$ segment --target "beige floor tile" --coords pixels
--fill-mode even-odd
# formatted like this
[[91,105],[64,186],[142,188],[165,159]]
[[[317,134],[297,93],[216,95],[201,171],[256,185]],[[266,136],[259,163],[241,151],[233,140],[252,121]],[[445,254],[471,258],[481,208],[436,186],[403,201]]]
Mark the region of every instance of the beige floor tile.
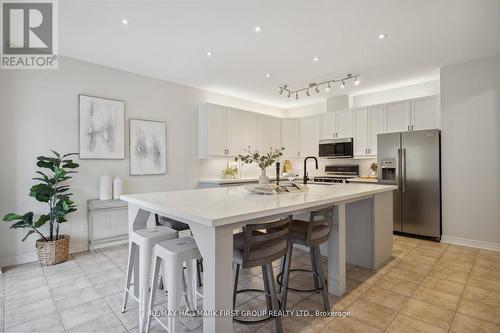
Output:
[[443,329],[447,330],[449,327],[453,318],[453,311],[448,310],[437,306],[414,299],[410,299],[400,313],[425,322],[432,325],[437,326]]
[[429,265],[433,265],[437,262],[439,257],[434,257],[417,254],[414,252],[418,249],[415,249],[413,252],[408,255],[401,260],[404,262],[408,262],[422,264]]
[[460,296],[439,291],[432,289],[426,288],[421,286],[413,293],[412,298],[431,304],[445,308],[451,311],[455,311],[458,306],[460,300]]
[[427,277],[422,283],[421,285],[426,288],[433,289],[439,291],[448,293],[456,295],[460,295],[464,289],[465,285],[459,283],[432,277]]
[[407,301],[408,297],[392,291],[378,287],[374,285],[360,296],[362,298],[369,301],[392,309],[397,310],[401,309]]
[[383,330],[388,326],[397,313],[397,310],[391,309],[368,301],[361,299],[359,299],[346,309],[350,311],[353,319],[359,320]]
[[458,261],[453,262],[441,260],[440,258],[433,267],[434,270],[448,270],[446,269],[453,270],[468,273],[471,271],[473,263],[466,263]]
[[386,332],[395,333],[445,333],[448,332],[444,329],[434,326],[422,321],[413,318],[400,313],[396,317],[391,323]]
[[500,250],[499,252],[495,251],[481,250],[480,249],[477,255],[476,260],[483,260],[498,263],[500,263]]
[[405,261],[401,260],[395,267],[399,268],[419,273],[427,274],[432,271],[433,267],[433,265],[425,264],[412,261]]
[[347,333],[380,333],[383,331],[380,329],[375,327],[361,321],[355,319],[351,318],[336,318],[327,326],[320,332],[323,333],[338,332]]
[[447,253],[457,254],[466,255],[474,255],[478,254],[479,250],[475,248],[463,246],[455,245],[450,245],[447,249]]
[[331,305],[333,311],[342,311],[346,309],[360,297],[362,293],[351,293],[346,295],[345,295],[339,300]]
[[500,293],[480,288],[475,287],[468,285],[465,289],[462,297],[470,300],[482,302],[500,308]]
[[431,271],[430,275],[433,277],[440,279],[443,279],[459,283],[464,284],[466,283],[470,273],[466,272],[445,268],[446,269],[436,270]]
[[477,258],[474,264],[474,267],[477,267],[490,270],[497,272],[500,272],[500,262],[494,262],[481,258]]
[[421,243],[420,243],[419,247],[435,249],[439,249],[444,252],[445,249],[449,247],[449,245],[445,243],[430,241],[425,241],[425,240]]
[[468,280],[467,285],[468,285],[489,290],[496,292],[500,292],[500,280],[492,280],[484,279],[479,277],[471,276]]
[[386,276],[377,281],[375,285],[381,288],[393,291],[401,294],[406,296],[410,296],[415,290],[418,286],[418,284],[408,281],[392,277]]
[[446,262],[456,262],[469,263],[473,263],[475,260],[476,256],[475,254],[459,253],[449,253],[450,249],[448,248],[447,250],[439,259]]
[[495,307],[487,304],[466,299],[462,299],[460,303],[457,311],[460,313],[498,325],[500,325],[500,307]]
[[471,273],[471,276],[476,277],[497,281],[500,281],[500,271],[496,271],[488,269],[489,268],[484,268],[476,266],[473,266]]
[[397,267],[393,269],[387,274],[386,273],[387,276],[396,278],[416,283],[419,283],[423,281],[426,276],[425,274],[411,271],[403,269]]
[[490,323],[471,317],[458,313],[456,313],[452,324],[449,332],[456,333],[496,333],[500,332],[500,327]]
[[378,274],[377,272],[361,267],[357,266],[350,270],[347,274],[349,278],[362,282],[370,284],[372,284],[382,277],[382,274]]

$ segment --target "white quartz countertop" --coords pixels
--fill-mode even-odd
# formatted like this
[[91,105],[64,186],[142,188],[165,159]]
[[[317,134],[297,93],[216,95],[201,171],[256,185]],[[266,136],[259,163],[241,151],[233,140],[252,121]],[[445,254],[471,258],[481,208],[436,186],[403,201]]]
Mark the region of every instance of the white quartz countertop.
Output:
[[257,182],[259,178],[233,178],[235,179],[227,178],[206,178],[198,180],[200,183],[213,184],[229,184],[246,183]]
[[357,183],[378,183],[378,182],[377,178],[363,178],[359,177],[361,178],[354,178],[348,179],[348,182]]
[[383,192],[396,190],[397,186],[387,185],[365,184],[341,184],[330,186],[310,184],[307,191],[296,193],[283,193],[272,195],[262,195],[249,193],[243,186],[213,188],[123,195],[119,198],[127,202],[171,218],[184,222],[190,221],[211,226],[218,226],[276,215],[283,214],[294,211],[305,210],[324,205],[361,198]]

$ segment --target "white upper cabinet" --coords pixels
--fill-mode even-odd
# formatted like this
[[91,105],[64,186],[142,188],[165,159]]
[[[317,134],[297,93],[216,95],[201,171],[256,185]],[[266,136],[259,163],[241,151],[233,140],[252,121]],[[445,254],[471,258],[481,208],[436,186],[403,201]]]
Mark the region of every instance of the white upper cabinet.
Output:
[[243,111],[231,108],[226,108],[226,147],[228,151],[227,154],[229,156],[235,156],[242,151],[244,146],[242,132],[242,123],[241,123]]
[[397,132],[406,131],[410,130],[410,123],[411,119],[410,112],[410,100],[401,101],[385,104],[386,108],[386,132]]
[[320,120],[319,116],[311,116],[313,117],[301,118],[299,122],[300,127],[299,130],[300,135],[299,154],[301,157],[312,156],[318,156],[319,139],[320,125]]
[[263,115],[257,115],[257,134],[256,141],[257,143],[255,149],[262,153],[268,152],[272,148],[277,148],[281,147],[281,128],[280,119],[274,117]]
[[[254,150],[258,148],[256,148],[257,142],[257,114],[252,112],[240,111],[240,122],[239,126],[241,139],[240,138],[241,145],[239,151],[235,151],[233,155],[241,154],[244,149],[249,149]],[[229,153],[232,154],[232,152]]]
[[439,112],[440,108],[439,101],[439,96],[430,96],[411,100],[411,118],[412,130],[430,129],[439,128]]
[[226,114],[225,107],[213,104],[202,104],[199,108],[199,158],[218,157],[223,157],[227,156],[226,137]]
[[386,132],[385,123],[386,125],[386,110],[385,105],[375,105],[368,107],[368,118],[369,140],[367,150],[368,148],[368,155],[373,156],[377,156],[377,135],[381,134]]
[[283,157],[288,158],[296,158],[300,156],[299,153],[299,119],[281,119],[281,144],[285,149]]
[[335,129],[336,129],[334,137],[339,138],[348,138],[354,136],[354,113],[352,109],[346,109],[348,110],[335,111],[335,124],[336,122]]
[[326,112],[326,113],[320,115],[320,138],[323,139],[329,139],[333,138],[336,131],[335,130],[335,112]]
[[369,137],[368,111],[366,107],[354,109],[354,119],[355,123],[354,130],[354,156],[364,156],[368,155]]

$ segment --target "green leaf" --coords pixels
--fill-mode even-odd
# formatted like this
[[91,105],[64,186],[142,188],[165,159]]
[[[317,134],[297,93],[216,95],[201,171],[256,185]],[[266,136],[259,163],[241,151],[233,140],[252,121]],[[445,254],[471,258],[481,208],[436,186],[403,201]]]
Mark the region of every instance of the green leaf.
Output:
[[33,212],[29,212],[25,214],[20,218],[24,221],[30,224],[34,223],[33,222],[33,214],[34,216]]
[[29,230],[25,236],[22,240],[24,242],[31,234],[35,233],[35,230]]
[[53,150],[51,150],[52,153],[59,158],[60,158],[60,154],[57,152]]
[[10,213],[6,215],[5,215],[3,219],[3,221],[9,222],[12,221],[20,220],[22,217],[19,215],[14,213]]
[[68,168],[73,169],[79,167],[79,164],[72,162],[74,161],[70,161],[68,162],[64,164],[63,163],[63,168]]
[[45,224],[46,222],[50,220],[50,216],[48,215],[41,215],[37,221],[37,222],[34,223],[34,227],[39,228]]
[[20,221],[15,223],[10,227],[10,229],[25,228],[31,227],[32,226],[28,223],[24,221]]
[[49,202],[50,199],[54,192],[53,187],[46,184],[38,184],[31,187],[30,196],[41,202]]

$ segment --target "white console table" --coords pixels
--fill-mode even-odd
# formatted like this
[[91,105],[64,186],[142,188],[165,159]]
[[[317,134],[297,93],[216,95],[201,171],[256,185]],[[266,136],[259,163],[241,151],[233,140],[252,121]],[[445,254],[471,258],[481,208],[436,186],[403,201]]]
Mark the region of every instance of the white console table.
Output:
[[[103,200],[95,199],[87,200],[88,210],[88,239],[90,252],[93,252],[96,245],[108,243],[128,240],[128,219],[123,220],[123,228],[118,227],[116,232],[113,230],[106,230],[106,234],[112,234],[101,238],[95,238],[96,230],[99,231],[100,224],[95,224],[94,220],[97,214],[105,212],[118,211],[126,212],[128,209],[127,203],[119,199]],[[104,226],[105,229],[108,226]]]

